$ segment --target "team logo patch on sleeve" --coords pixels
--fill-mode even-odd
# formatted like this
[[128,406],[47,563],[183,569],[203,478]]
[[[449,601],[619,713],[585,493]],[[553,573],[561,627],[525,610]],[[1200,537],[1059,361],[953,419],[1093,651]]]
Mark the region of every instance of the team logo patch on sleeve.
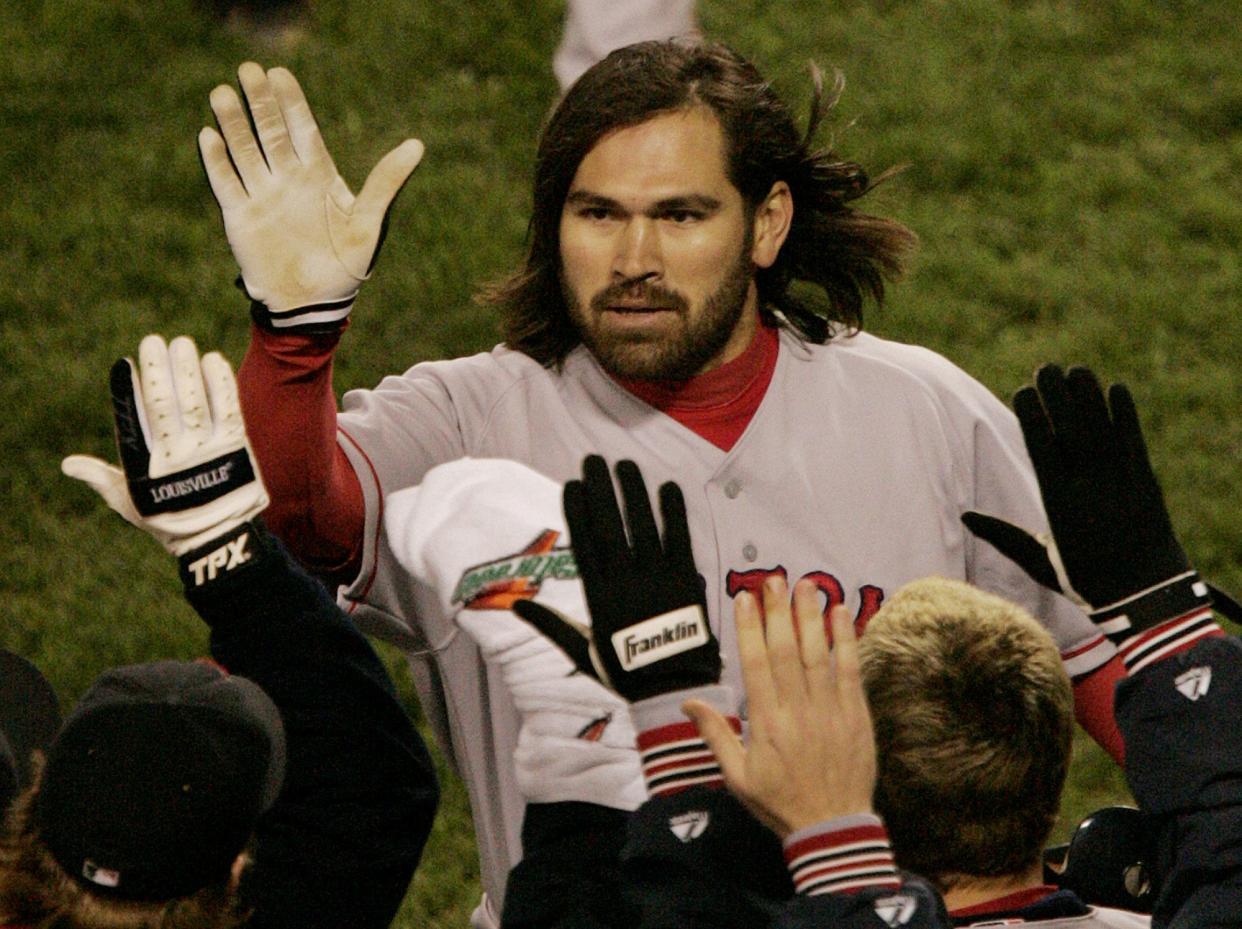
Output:
[[1174,681],[1175,687],[1183,696],[1192,701],[1196,701],[1208,692],[1211,680],[1211,666],[1202,666],[1193,668],[1176,677]]
[[874,906],[877,916],[889,926],[894,929],[909,922],[917,910],[917,901],[913,896],[906,894],[898,894],[881,898],[875,901]]
[[534,599],[545,579],[572,580],[579,576],[571,549],[554,545],[561,534],[555,530],[545,530],[531,543],[519,552],[471,567],[464,572],[455,589],[452,602],[470,610],[509,610],[517,600]]
[[710,823],[710,814],[706,811],[697,810],[680,814],[669,819],[669,828],[681,842],[688,843],[702,835]]

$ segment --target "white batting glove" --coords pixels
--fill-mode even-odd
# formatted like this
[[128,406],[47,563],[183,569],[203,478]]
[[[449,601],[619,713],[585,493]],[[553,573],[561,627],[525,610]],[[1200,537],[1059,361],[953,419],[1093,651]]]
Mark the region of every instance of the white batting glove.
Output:
[[130,358],[119,359],[111,370],[111,390],[122,469],[92,456],[72,455],[62,461],[62,472],[91,486],[116,513],[156,538],[169,551],[180,557],[222,536],[258,515],[270,502],[245,434],[235,380],[229,364],[219,353],[206,353],[200,362],[193,340],[180,336],[167,345],[159,335],[149,335],[140,343],[138,368]]
[[339,175],[300,86],[288,70],[276,67],[266,72],[260,65],[247,61],[237,71],[258,138],[240,98],[230,85],[216,86],[209,98],[221,132],[206,127],[199,132],[199,148],[209,181],[222,212],[226,233],[259,324],[273,330],[302,332],[333,331],[347,318],[362,281],[369,275],[382,238],[384,221],[391,203],[421,159],[424,149],[420,140],[407,139],[377,163],[356,198]]

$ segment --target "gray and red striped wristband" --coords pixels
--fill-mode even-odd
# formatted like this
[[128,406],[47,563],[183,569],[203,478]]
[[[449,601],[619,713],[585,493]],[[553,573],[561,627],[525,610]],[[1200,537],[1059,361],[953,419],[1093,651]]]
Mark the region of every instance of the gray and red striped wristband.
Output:
[[680,706],[692,697],[714,706],[724,715],[736,734],[741,734],[741,722],[735,714],[735,702],[730,688],[724,685],[713,685],[664,694],[631,704],[630,709],[648,793],[651,797],[668,796],[692,787],[723,788],[724,782],[719,765],[693,722],[687,719]]
[[830,893],[849,894],[872,888],[898,889],[901,885],[886,829],[878,816],[868,813],[859,813],[828,820],[796,831],[785,838],[783,845],[786,863],[797,893],[808,896]]

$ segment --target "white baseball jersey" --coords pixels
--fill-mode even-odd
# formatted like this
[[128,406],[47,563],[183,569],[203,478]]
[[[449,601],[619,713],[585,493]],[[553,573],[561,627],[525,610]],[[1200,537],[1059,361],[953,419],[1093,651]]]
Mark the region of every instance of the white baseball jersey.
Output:
[[578,476],[586,453],[637,461],[651,489],[675,479],[684,491],[697,566],[705,579],[709,616],[725,657],[724,682],[742,694],[730,600],[736,592],[778,570],[792,583],[807,575],[864,621],[898,586],[931,574],[966,580],[1024,605],[1051,630],[1073,676],[1107,662],[1115,651],[1076,606],[1032,582],[1018,567],[962,527],[960,513],[973,508],[1040,532],[1048,527],[1016,417],[985,388],[937,353],[861,334],[822,345],[806,344],[783,330],[773,378],[748,427],[728,453],[618,386],[582,346],[571,353],[559,373],[503,346],[472,357],[419,364],[373,389],[347,392],[339,419],[340,439],[360,479],[367,505],[362,570],[341,596],[365,630],[397,644],[410,655],[424,711],[470,791],[485,892],[499,902],[508,870],[519,859],[523,803],[512,772],[518,718],[498,675],[486,668],[474,643],[450,625],[421,619],[415,596],[383,532],[384,495],[419,483],[430,467],[465,456],[515,459],[559,482]]

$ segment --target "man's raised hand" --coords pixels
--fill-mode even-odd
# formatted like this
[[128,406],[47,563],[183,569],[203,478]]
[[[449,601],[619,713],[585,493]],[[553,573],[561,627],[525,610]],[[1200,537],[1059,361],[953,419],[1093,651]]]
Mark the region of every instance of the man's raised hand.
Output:
[[785,579],[773,576],[763,586],[763,618],[754,596],[744,591],[734,599],[741,668],[749,706],[749,741],[744,747],[721,714],[705,702],[690,699],[684,707],[719,762],[726,785],[754,815],[782,838],[804,827],[841,816],[871,812],[876,775],[876,752],[870,715],[862,686],[855,630],[847,609],[837,605],[830,613],[834,647],[829,650],[816,587],[804,581],[795,586],[792,617]]
[[378,162],[356,199],[337,171],[300,86],[289,70],[246,62],[238,70],[245,105],[230,85],[217,86],[209,97],[220,131],[206,126],[199,134],[199,148],[209,181],[222,213],[227,235],[258,323],[272,330],[302,332],[335,331],[347,318],[362,281],[369,275],[382,240],[385,219],[392,202],[421,159],[424,149],[420,141],[408,138]]

